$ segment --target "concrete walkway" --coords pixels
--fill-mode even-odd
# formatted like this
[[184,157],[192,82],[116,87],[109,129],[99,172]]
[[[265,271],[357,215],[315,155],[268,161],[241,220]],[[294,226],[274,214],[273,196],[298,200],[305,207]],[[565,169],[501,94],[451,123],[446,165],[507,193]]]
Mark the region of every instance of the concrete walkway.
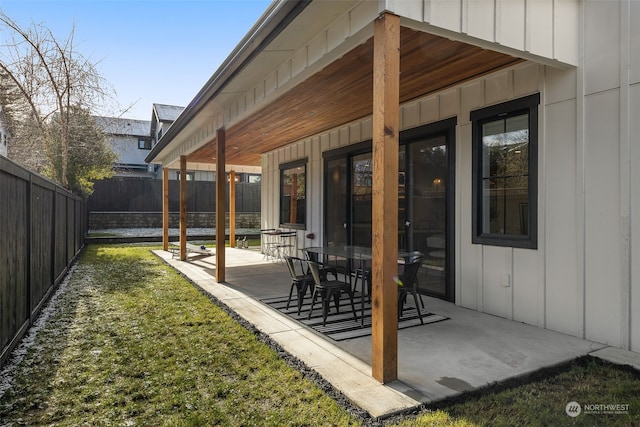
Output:
[[401,330],[398,335],[398,381],[383,385],[371,377],[371,336],[337,342],[323,336],[262,303],[258,299],[288,293],[291,284],[286,265],[263,259],[262,254],[254,250],[226,248],[226,283],[220,284],[215,281],[215,257],[190,256],[185,263],[172,258],[170,252],[154,251],[157,255],[278,343],[288,352],[315,370],[356,405],[365,410],[374,418],[379,418],[485,386],[566,362],[583,355],[591,354],[615,362],[640,366],[640,354],[610,348],[604,345],[466,309],[438,299],[424,297],[428,311],[449,317],[447,321]]

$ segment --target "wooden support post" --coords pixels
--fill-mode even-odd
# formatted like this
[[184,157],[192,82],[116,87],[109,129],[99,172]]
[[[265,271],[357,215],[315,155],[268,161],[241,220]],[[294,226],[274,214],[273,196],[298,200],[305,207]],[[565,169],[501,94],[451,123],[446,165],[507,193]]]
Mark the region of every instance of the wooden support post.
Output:
[[226,133],[224,129],[217,129],[216,174],[216,258],[216,281],[220,283],[225,281],[225,211],[226,189],[225,157],[226,151]]
[[180,252],[179,259],[184,261],[187,257],[186,242],[187,244],[187,190],[186,186],[187,164],[187,158],[183,154],[180,158],[180,199],[179,230]]
[[169,242],[169,182],[168,176],[169,174],[169,169],[163,166],[163,198],[162,202],[163,216],[162,214],[163,222],[163,250],[168,252]]
[[229,237],[230,241],[230,247],[236,247],[235,226],[235,221],[236,211],[235,207],[236,201],[236,186],[235,179],[236,175],[234,170],[231,170],[229,176],[229,225],[230,233]]
[[397,285],[394,279],[397,275],[398,239],[398,206],[399,90],[400,24],[399,17],[385,12],[374,22],[373,103],[373,156],[372,225],[372,376],[384,384],[397,379],[397,331],[398,327],[397,296]]

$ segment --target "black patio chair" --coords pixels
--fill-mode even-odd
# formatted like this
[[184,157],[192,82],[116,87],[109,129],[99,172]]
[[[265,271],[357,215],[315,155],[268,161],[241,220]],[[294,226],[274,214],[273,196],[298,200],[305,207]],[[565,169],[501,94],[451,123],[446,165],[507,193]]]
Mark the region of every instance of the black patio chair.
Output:
[[309,274],[305,272],[305,262],[299,258],[291,256],[285,256],[285,261],[289,270],[291,278],[291,284],[288,301],[286,308],[289,309],[290,303],[292,298],[294,287],[297,292],[297,313],[299,316],[301,309],[303,300],[308,288],[314,285],[313,277]]
[[306,259],[306,261],[310,261],[315,262],[318,266],[321,280],[327,280],[327,275],[329,274],[333,275],[335,280],[338,280],[338,272],[342,273],[346,278],[347,274],[346,269],[340,266],[336,266],[328,265],[322,262],[318,258],[318,254],[314,252],[310,252],[305,249],[302,249]]
[[[403,255],[405,265],[410,263],[414,261],[418,257],[423,258],[424,254],[419,251],[411,251]],[[419,286],[418,279],[418,274],[416,273],[415,279],[412,285],[415,288],[416,292],[419,296],[422,307],[424,309],[424,302],[421,294],[417,292]]]
[[311,318],[316,300],[319,294],[323,309],[323,326],[325,326],[331,299],[333,299],[336,307],[336,312],[339,313],[339,303],[340,297],[343,292],[348,294],[349,296],[354,318],[357,322],[357,316],[355,308],[353,292],[351,288],[351,284],[343,281],[335,280],[322,280],[320,276],[319,264],[312,261],[308,261],[309,268],[314,280],[314,287],[311,306],[308,317]]
[[353,285],[354,292],[357,291],[358,284],[358,280],[362,280],[361,288],[362,292],[361,298],[365,298],[365,290],[370,304],[371,300],[372,278],[372,271],[370,266],[365,260],[359,267],[355,269],[355,277]]
[[410,263],[405,263],[403,274],[399,277],[398,290],[398,318],[402,317],[405,302],[408,295],[411,294],[413,298],[421,323],[424,324],[421,311],[415,284],[415,281],[417,274],[422,262],[422,256],[414,256]]

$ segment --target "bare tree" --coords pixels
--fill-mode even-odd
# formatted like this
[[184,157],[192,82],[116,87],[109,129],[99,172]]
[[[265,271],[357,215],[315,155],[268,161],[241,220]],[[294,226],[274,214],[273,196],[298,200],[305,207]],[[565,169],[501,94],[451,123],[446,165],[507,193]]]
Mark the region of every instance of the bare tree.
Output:
[[[47,27],[33,23],[27,28],[23,28],[5,14],[0,11],[0,34],[7,34],[7,38],[0,48],[0,100],[10,118],[14,142],[10,147],[13,152],[12,157],[20,163],[28,165],[72,190],[86,191],[87,187],[73,188],[86,179],[70,175],[84,172],[85,177],[106,177],[115,158],[109,151],[105,138],[87,140],[99,134],[96,124],[85,120],[91,111],[101,106],[110,95],[107,84],[91,61],[74,49],[74,28],[66,39],[59,41]],[[73,154],[77,146],[100,152],[104,155],[81,157]],[[77,162],[97,161],[100,163],[71,165],[70,160]]]

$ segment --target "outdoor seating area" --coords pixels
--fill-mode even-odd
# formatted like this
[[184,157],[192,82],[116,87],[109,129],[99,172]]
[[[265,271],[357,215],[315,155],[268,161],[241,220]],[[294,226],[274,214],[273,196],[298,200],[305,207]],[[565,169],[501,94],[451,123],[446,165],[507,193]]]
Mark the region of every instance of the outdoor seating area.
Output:
[[[298,257],[285,255],[285,261],[291,277],[291,283],[285,307],[283,298],[277,297],[266,302],[287,314],[293,314],[289,310],[295,294],[296,308],[296,320],[302,320],[301,315],[302,307],[306,304],[305,311],[308,310],[307,320],[313,318],[316,301],[322,308],[322,326],[326,327],[327,319],[331,312],[338,318],[343,317],[340,309],[350,309],[355,321],[359,321],[361,327],[365,328],[365,306],[367,306],[368,326],[370,326],[371,280],[371,271],[365,264],[370,252],[365,248],[355,248],[350,253],[359,261],[358,266],[349,270],[318,261],[318,253],[343,253],[344,247],[339,251],[333,251],[328,248],[321,250],[317,248],[305,248],[306,261]],[[403,318],[408,295],[412,297],[414,305],[410,308],[417,313],[417,318],[424,324],[422,313],[420,309],[419,298],[423,309],[425,305],[417,291],[417,274],[422,265],[423,255],[415,251],[404,255],[399,265],[401,273],[398,279],[398,321],[407,320]],[[341,299],[343,295],[349,296],[350,308],[346,303],[342,306]],[[359,303],[360,311],[356,312],[354,301]],[[351,324],[347,329],[354,329]]]
[[[354,293],[352,289],[351,283],[335,279],[333,280],[321,279],[319,267],[317,263],[310,261],[308,267],[313,279],[314,286],[311,301],[311,306],[309,310],[308,318],[312,317],[315,304],[319,296],[322,307],[323,319],[323,325],[325,327],[331,301],[334,300],[335,304],[336,314],[339,314],[340,300],[341,294],[346,293],[349,297],[354,320],[358,321],[354,303]],[[365,297],[361,294],[361,299]]]
[[297,251],[297,235],[295,231],[290,231],[278,229],[261,229],[260,232],[262,239],[262,252],[264,256],[264,259],[271,260],[275,262],[280,262],[284,261],[284,257],[288,255],[294,255]]
[[[227,248],[227,274],[224,284],[215,280],[210,257],[194,257],[184,262],[172,258],[169,252],[157,250],[156,255],[188,277],[197,285],[280,344],[283,349],[304,362],[337,388],[349,399],[376,417],[448,397],[559,364],[596,351],[607,346],[590,341],[462,308],[440,299],[424,296],[423,325],[417,314],[417,301],[410,297],[405,302],[398,332],[398,381],[384,385],[371,377],[372,339],[370,333],[370,305],[365,297],[365,324],[355,320],[348,298],[341,298],[340,314],[331,311],[323,329],[322,313],[319,309],[308,319],[311,294],[308,287],[299,312],[295,298],[289,304],[288,297],[292,282],[286,263],[277,263],[264,259],[260,250]],[[341,324],[350,323],[352,330],[344,333],[331,333]],[[354,293],[354,300],[359,301],[359,293]],[[431,322],[431,311],[436,321]]]
[[[334,287],[345,290],[349,289],[353,294],[357,294],[357,299],[360,306],[360,321],[364,327],[364,320],[365,304],[371,304],[371,268],[372,252],[370,247],[348,245],[342,246],[322,247],[307,247],[302,250],[311,265],[315,265],[320,276],[328,271],[334,274],[336,283],[338,268],[342,273],[344,280],[349,282],[349,287],[335,283]],[[424,255],[418,251],[399,251],[398,268],[400,276],[396,279],[398,286],[398,318],[401,319],[408,295],[414,298],[416,312],[422,324],[423,322],[422,315],[418,301],[419,298],[423,309],[425,304],[422,299],[422,295],[418,293],[418,273],[423,266]],[[325,302],[325,312],[329,310],[329,305]],[[346,268],[339,265],[340,262],[346,263]],[[337,265],[331,265],[330,258]],[[325,286],[320,288],[325,291]],[[331,297],[333,292],[329,292]]]

